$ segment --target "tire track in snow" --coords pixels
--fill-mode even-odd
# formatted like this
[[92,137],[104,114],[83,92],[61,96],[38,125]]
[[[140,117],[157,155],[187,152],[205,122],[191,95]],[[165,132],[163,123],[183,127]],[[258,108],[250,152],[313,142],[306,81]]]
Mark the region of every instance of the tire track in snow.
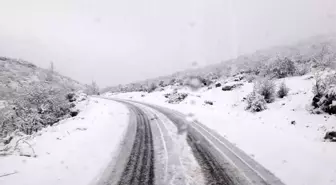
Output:
[[117,185],[153,185],[155,176],[154,173],[154,153],[153,138],[151,129],[150,122],[147,116],[142,110],[137,107],[129,103],[121,102],[126,104],[135,112],[137,120],[137,125],[135,138],[129,159]]
[[160,119],[159,121],[157,115],[152,112],[148,109],[143,108],[143,110],[150,118],[152,126],[152,130],[154,137],[154,146],[156,159],[155,164],[156,181],[154,182],[157,184],[165,184],[166,180],[167,180],[168,168],[169,158],[166,139],[162,129],[160,125],[162,124]]
[[193,149],[195,157],[199,159],[199,163],[202,167],[204,171],[204,174],[207,180],[207,184],[224,184],[237,185],[235,184],[243,185],[247,184],[260,185],[284,185],[283,182],[266,169],[228,141],[198,122],[190,122],[186,120],[186,116],[179,112],[158,106],[139,102],[138,103],[145,105],[165,114],[175,124],[180,132],[187,132],[188,134],[187,141]]
[[166,116],[175,124],[178,129],[179,134],[185,132],[183,131],[188,131],[187,137],[187,141],[189,145],[192,149],[194,155],[202,169],[207,184],[214,185],[228,185],[241,184],[237,183],[237,179],[232,177],[232,173],[231,175],[226,168],[223,168],[221,164],[217,161],[215,156],[213,156],[211,152],[209,152],[207,147],[204,147],[199,140],[196,133],[191,133],[187,126],[187,121],[179,116],[170,111],[146,104],[148,106],[160,112]]
[[[190,185],[186,181],[186,177],[185,175],[187,171],[182,163],[182,159],[183,155],[179,153],[181,153],[180,145],[187,145],[186,142],[180,143],[175,140],[180,137],[173,134],[176,133],[176,128],[174,124],[165,116],[161,113],[153,109],[148,107],[141,104],[133,103],[138,106],[148,114],[151,118],[153,125],[153,133],[157,135],[157,137],[155,137],[161,141],[155,140],[154,144],[158,145],[162,145],[161,146],[160,150],[163,150],[163,152],[156,150],[157,154],[156,169],[156,180],[157,184],[161,185]],[[193,169],[198,168],[194,166]],[[164,156],[161,155],[164,153]]]
[[221,167],[220,163],[218,163],[212,154],[203,147],[199,142],[192,134],[188,134],[187,139],[188,143],[191,147],[193,151],[195,156],[198,160],[203,169],[207,182],[207,184],[216,185],[232,185],[236,184],[233,179],[229,176],[225,169]]

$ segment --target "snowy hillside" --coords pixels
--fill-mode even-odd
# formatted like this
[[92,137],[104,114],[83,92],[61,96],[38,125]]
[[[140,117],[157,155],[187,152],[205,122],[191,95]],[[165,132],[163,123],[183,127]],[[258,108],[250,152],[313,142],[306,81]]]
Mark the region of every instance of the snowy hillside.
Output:
[[183,83],[184,79],[190,76],[200,76],[207,79],[216,79],[220,77],[228,77],[242,71],[255,71],[255,69],[262,68],[268,64],[273,63],[275,60],[287,58],[293,61],[297,62],[297,66],[302,70],[297,73],[304,73],[309,70],[311,65],[316,65],[316,61],[320,61],[322,56],[328,56],[336,55],[336,37],[335,33],[330,35],[323,35],[310,38],[297,43],[290,43],[286,46],[279,46],[258,50],[253,53],[241,55],[236,58],[220,62],[220,63],[202,67],[197,66],[197,63],[190,69],[178,72],[171,75],[159,77],[155,78],[117,86],[108,87],[102,90],[105,92],[132,91],[135,89],[139,90],[147,88],[151,83],[157,84],[162,83],[166,85],[172,85],[172,80]]
[[61,75],[54,71],[52,66],[51,69],[43,69],[38,67],[31,63],[21,60],[12,59],[4,57],[0,57],[0,138],[7,137],[14,131],[20,131],[29,135],[47,126],[52,125],[67,117],[74,116],[78,113],[76,106],[77,103],[86,99],[86,95],[82,91],[87,90],[89,86],[85,86],[76,81]]
[[[8,99],[13,97],[17,90],[21,88],[28,87],[32,83],[37,83],[46,81],[50,72],[49,70],[40,68],[31,63],[21,60],[12,59],[4,57],[0,57],[0,100]],[[53,71],[53,86],[57,86],[62,88],[71,89],[79,89],[85,87],[78,82],[67,77],[61,75]]]

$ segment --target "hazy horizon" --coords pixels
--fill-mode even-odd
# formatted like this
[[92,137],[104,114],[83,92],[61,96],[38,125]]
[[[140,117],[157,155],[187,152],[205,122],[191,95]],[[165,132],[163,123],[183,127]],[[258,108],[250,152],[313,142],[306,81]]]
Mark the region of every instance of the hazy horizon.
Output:
[[0,55],[16,58],[21,58],[45,68],[53,62],[56,70],[62,74],[84,83],[90,83],[93,79],[102,87],[146,79],[169,74],[192,67],[192,63],[196,62],[201,66],[220,62],[244,53],[250,53],[256,50],[281,45],[287,45],[316,35],[327,34],[336,32],[336,0],[299,0],[295,1],[287,0],[281,1],[259,0],[250,1],[246,0],[214,0],[210,1],[200,0],[190,0],[184,1],[168,0],[153,1],[149,0],[139,1],[132,0],[118,1],[99,0],[95,1],[85,0],[60,0],[56,1],[32,0],[28,2],[24,0],[3,1],[0,7]]

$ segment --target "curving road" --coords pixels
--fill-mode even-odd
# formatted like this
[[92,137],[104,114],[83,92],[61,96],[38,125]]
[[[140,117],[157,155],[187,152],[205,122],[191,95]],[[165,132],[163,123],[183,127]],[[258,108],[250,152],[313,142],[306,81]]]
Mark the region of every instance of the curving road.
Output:
[[[100,184],[119,185],[164,185],[166,184],[177,185],[189,184],[202,185],[284,185],[281,181],[266,169],[228,141],[199,122],[190,122],[186,120],[186,116],[178,112],[159,106],[133,101],[115,100],[128,106],[131,114],[131,119],[129,128],[125,136],[124,146],[120,149],[120,154],[113,166],[106,170],[103,180]],[[198,181],[191,183],[187,183],[186,177],[190,176],[186,170],[178,170],[184,168],[177,153],[173,151],[174,140],[161,136],[163,147],[156,147],[156,143],[160,143],[155,139],[160,137],[154,137],[160,134],[154,130],[160,130],[161,134],[166,131],[161,131],[170,121],[176,128],[176,132],[180,134],[186,133],[185,141],[191,150],[191,154],[196,160],[201,172],[198,176],[202,176],[203,181]],[[162,157],[157,157],[163,155],[161,150],[165,150],[167,158],[166,162],[162,161]],[[153,123],[154,119],[160,122],[161,126],[157,123],[159,128]],[[166,150],[168,145],[172,146],[172,149]],[[169,161],[168,156],[172,157]],[[192,179],[198,177],[194,176]]]

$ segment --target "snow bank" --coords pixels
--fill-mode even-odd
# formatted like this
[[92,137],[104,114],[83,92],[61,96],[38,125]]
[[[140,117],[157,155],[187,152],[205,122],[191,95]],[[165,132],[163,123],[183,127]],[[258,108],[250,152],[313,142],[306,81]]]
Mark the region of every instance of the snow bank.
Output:
[[[37,136],[27,141],[33,148],[37,156],[36,158],[23,157],[18,155],[0,156],[0,185],[39,185],[41,184],[56,185],[90,184],[96,180],[111,160],[114,153],[118,148],[119,143],[123,137],[124,130],[126,129],[128,122],[128,112],[127,108],[120,104],[112,101],[100,99],[91,98],[89,104],[83,103],[81,106],[82,111],[77,117],[66,120],[55,126],[46,128],[39,132]],[[21,150],[31,150],[29,146],[23,145]],[[12,175],[3,176],[10,173]]]
[[[134,100],[156,104],[178,110],[186,114],[195,115],[194,119],[200,120],[203,124],[216,131],[250,155],[284,181],[287,185],[332,185],[336,184],[336,161],[335,159],[336,147],[335,143],[323,142],[324,133],[328,130],[335,130],[336,126],[336,116],[331,116],[326,114],[318,115],[310,114],[308,110],[313,97],[312,88],[314,81],[307,74],[306,76],[286,78],[285,83],[290,89],[288,96],[281,99],[277,98],[273,103],[267,104],[268,109],[258,113],[252,113],[245,110],[246,104],[243,100],[253,89],[253,83],[244,82],[243,87],[229,91],[222,91],[220,87],[208,90],[203,88],[195,92],[189,91],[189,95],[182,103],[175,105],[165,103],[164,94],[171,91],[168,87],[166,91],[146,94],[143,98],[140,93],[135,92],[131,93],[125,93],[109,96],[128,99],[130,96]],[[203,101],[212,101],[214,105],[205,105]],[[283,79],[276,81],[277,87],[285,80]]]

